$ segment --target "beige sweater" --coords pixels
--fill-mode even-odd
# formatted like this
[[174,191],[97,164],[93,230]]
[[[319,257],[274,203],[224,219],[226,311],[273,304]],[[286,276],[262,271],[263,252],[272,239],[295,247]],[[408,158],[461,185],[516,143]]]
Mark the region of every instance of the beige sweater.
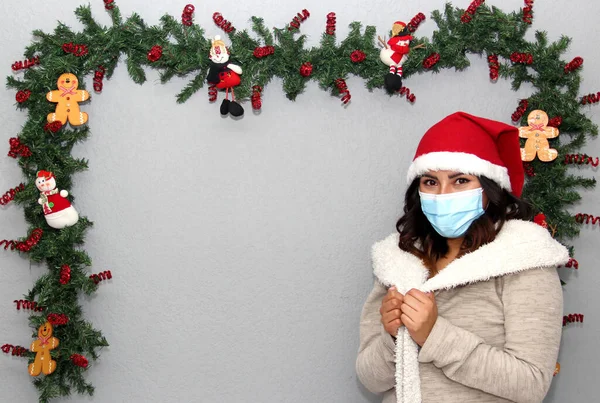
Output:
[[[431,280],[419,259],[397,248],[398,234],[393,234],[373,247],[373,261],[376,278],[375,285],[364,306],[360,326],[360,346],[356,366],[358,376],[367,389],[375,393],[383,393],[383,403],[433,403],[541,402],[547,393],[554,371],[562,330],[562,290],[555,267],[568,261],[567,249],[552,239],[546,230],[536,224],[515,220],[507,223],[495,241],[452,262]],[[413,288],[435,292],[439,316],[426,342],[420,350],[403,327],[399,329],[397,343],[382,327],[379,310],[382,299],[390,285],[395,285],[402,294]]]

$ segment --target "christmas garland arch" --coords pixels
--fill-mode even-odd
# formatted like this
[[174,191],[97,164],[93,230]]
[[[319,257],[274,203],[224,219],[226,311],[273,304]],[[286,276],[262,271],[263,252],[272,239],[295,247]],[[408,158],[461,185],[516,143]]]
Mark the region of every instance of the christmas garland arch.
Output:
[[[292,100],[302,93],[308,81],[313,80],[346,104],[352,97],[345,81],[350,74],[363,78],[368,89],[383,88],[414,103],[417,97],[405,85],[386,81],[391,73],[380,59],[381,45],[387,46],[374,27],[351,22],[349,35],[338,44],[336,36],[336,15],[330,12],[323,20],[325,29],[318,47],[305,49],[305,36],[299,34],[302,23],[312,15],[305,9],[292,16],[291,22],[279,29],[268,30],[260,18],[252,17],[252,36],[247,30],[238,30],[218,12],[213,15],[214,23],[222,29],[224,38],[205,38],[203,29],[193,22],[194,6],[186,5],[179,19],[165,14],[159,26],[148,26],[137,13],[124,20],[113,0],[104,0],[105,7],[112,19],[112,27],[100,26],[93,18],[89,6],[81,6],[74,12],[84,26],[83,32],[75,32],[60,22],[52,34],[34,30],[37,40],[25,49],[25,61],[14,62],[12,68],[20,74],[8,76],[8,87],[16,91],[17,108],[27,112],[27,120],[18,136],[11,138],[9,156],[17,159],[27,181],[6,192],[0,200],[3,205],[13,200],[23,207],[30,230],[26,238],[18,241],[2,240],[0,246],[25,253],[31,261],[47,263],[48,269],[23,298],[15,300],[16,309],[30,309],[29,325],[34,328],[32,350],[16,345],[3,344],[3,352],[29,359],[30,374],[45,372],[33,379],[42,403],[75,392],[93,394],[94,387],[83,378],[89,360],[97,360],[99,348],[109,345],[102,334],[83,318],[78,295],[94,293],[100,281],[111,278],[110,270],[89,276],[91,260],[81,248],[92,222],[83,215],[64,225],[53,225],[42,213],[42,208],[54,208],[49,196],[59,196],[43,189],[44,183],[55,181],[63,191],[72,189],[72,175],[87,169],[87,161],[71,157],[72,147],[90,134],[85,111],[69,120],[71,127],[52,115],[57,114],[56,97],[74,96],[86,100],[85,82],[81,81],[78,88],[55,92],[59,75],[68,74],[74,81],[92,75],[94,93],[101,93],[105,79],[110,78],[123,54],[130,77],[138,84],[146,80],[144,68],[158,69],[163,84],[175,76],[193,77],[177,96],[177,103],[185,102],[203,87],[213,66],[208,56],[216,41],[229,42],[231,57],[244,69],[241,82],[235,84],[237,101],[249,99],[254,110],[262,108],[261,92],[274,76],[281,77],[287,97]],[[469,65],[467,52],[485,56],[492,82],[500,77],[511,80],[515,90],[527,82],[535,89],[530,98],[516,101],[512,121],[527,126],[527,114],[533,110],[544,110],[551,118],[547,126],[560,128],[561,138],[550,142],[560,157],[553,162],[542,162],[537,159],[525,164],[528,177],[524,194],[541,214],[535,219],[563,241],[576,237],[582,223],[594,225],[600,218],[586,214],[573,215],[566,209],[581,198],[576,189],[594,187],[595,180],[569,174],[569,164],[598,164],[598,159],[578,153],[588,137],[597,135],[597,128],[582,112],[583,104],[599,102],[600,93],[579,98],[581,57],[568,62],[560,59],[570,43],[568,37],[549,44],[545,32],[536,32],[534,42],[525,41],[524,36],[532,21],[533,0],[526,0],[523,9],[508,14],[475,0],[465,10],[447,5],[443,12],[434,11],[431,17],[438,26],[431,39],[411,36],[426,17],[419,12],[404,28],[412,49],[400,68],[404,84],[411,75],[438,71],[445,68],[466,69]],[[208,99],[215,102],[220,87],[214,83],[208,86]],[[584,320],[582,314],[565,315],[565,323]],[[41,350],[47,355],[46,366],[35,367]],[[41,334],[48,322],[55,335]],[[240,111],[228,106],[227,112],[239,117]],[[567,266],[577,268],[578,262],[573,258]]]

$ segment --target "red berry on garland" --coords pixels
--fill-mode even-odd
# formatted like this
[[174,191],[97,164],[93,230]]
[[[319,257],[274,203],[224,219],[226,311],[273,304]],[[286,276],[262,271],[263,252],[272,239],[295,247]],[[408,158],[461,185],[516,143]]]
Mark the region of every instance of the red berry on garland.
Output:
[[88,361],[84,356],[77,354],[72,354],[70,358],[73,363],[77,366],[84,368],[87,368],[88,366]]
[[149,61],[154,62],[158,61],[162,56],[163,49],[162,46],[156,45],[154,46],[153,46],[149,52],[148,51],[147,57]]
[[69,283],[71,278],[71,270],[70,266],[64,264],[61,268],[59,283],[65,285]]
[[16,96],[16,100],[18,103],[22,103],[28,100],[31,94],[31,91],[29,90],[21,90],[17,92]]
[[300,71],[300,74],[304,77],[308,77],[312,74],[313,68],[312,64],[310,62],[306,62],[302,64],[299,71]]
[[51,123],[47,123],[44,127],[45,130],[54,133],[58,132],[63,126],[63,124],[59,121],[58,120]]
[[360,50],[356,50],[351,53],[350,57],[353,63],[359,63],[365,60],[366,58],[366,54]]

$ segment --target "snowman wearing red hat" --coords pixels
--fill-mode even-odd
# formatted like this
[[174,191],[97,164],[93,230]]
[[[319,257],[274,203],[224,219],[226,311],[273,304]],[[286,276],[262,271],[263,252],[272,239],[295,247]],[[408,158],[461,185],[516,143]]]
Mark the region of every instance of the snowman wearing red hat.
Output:
[[40,197],[37,202],[42,205],[45,217],[48,224],[51,228],[61,229],[73,225],[77,222],[79,217],[77,212],[67,198],[68,194],[68,190],[58,190],[56,186],[56,179],[52,172],[42,170],[37,173],[37,177],[35,182],[36,186],[40,192]]
[[384,82],[385,89],[391,92],[395,92],[401,89],[402,85],[402,66],[408,56],[410,49],[410,42],[413,38],[410,34],[408,29],[405,23],[401,21],[397,21],[393,24],[392,31],[392,36],[387,42],[385,46],[380,52],[380,60],[389,67],[389,72],[386,76]]

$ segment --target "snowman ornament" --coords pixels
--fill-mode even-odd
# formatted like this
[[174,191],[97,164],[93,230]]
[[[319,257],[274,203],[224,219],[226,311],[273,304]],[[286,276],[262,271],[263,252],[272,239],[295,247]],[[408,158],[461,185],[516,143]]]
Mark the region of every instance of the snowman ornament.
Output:
[[[240,85],[241,81],[242,68],[238,65],[229,62],[230,56],[229,51],[220,36],[216,35],[212,41],[211,48],[209,52],[210,64],[207,80],[208,83],[214,86],[218,89],[225,89],[225,98],[220,107],[220,113],[224,116],[230,114],[235,117],[243,116],[244,111],[243,107],[235,100],[234,87]],[[231,100],[229,100],[229,94],[231,91]]]
[[51,228],[60,229],[73,225],[77,222],[79,217],[77,212],[67,198],[69,191],[57,189],[56,180],[52,172],[42,170],[37,173],[36,186],[40,192],[40,197],[37,202],[42,206],[46,221]]

